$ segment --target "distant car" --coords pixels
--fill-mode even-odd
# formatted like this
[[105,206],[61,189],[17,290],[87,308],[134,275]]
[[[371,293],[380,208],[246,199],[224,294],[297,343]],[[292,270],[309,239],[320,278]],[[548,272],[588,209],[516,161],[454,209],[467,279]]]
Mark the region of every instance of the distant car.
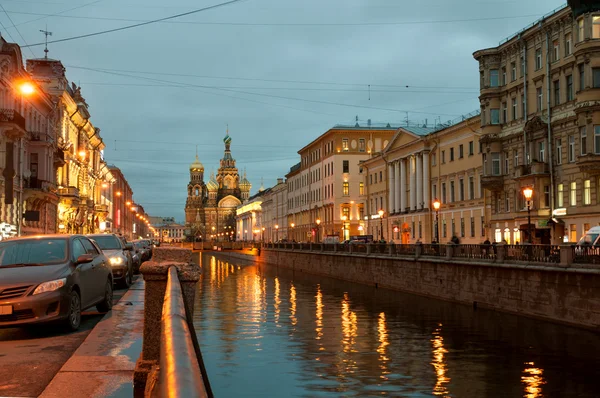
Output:
[[81,322],[81,311],[94,306],[101,312],[111,311],[113,296],[113,274],[108,259],[96,245],[86,237],[79,235],[45,235],[32,237],[19,238],[0,242],[0,327],[13,327],[50,322],[61,322],[70,330],[77,330]]
[[139,273],[139,269],[142,263],[142,251],[143,249],[141,245],[138,241],[134,241],[130,243],[132,243],[133,249],[131,250],[132,260],[134,271],[134,273]]
[[133,246],[129,243],[125,243],[117,234],[96,234],[92,235],[86,235],[95,242],[108,258],[110,266],[111,266],[114,280],[120,287],[127,288],[132,284],[133,276],[133,263],[130,251]]

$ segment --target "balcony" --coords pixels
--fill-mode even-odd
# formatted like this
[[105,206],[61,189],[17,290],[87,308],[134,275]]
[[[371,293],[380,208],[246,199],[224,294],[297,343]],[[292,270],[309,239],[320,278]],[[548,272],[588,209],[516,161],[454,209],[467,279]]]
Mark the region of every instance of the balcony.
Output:
[[20,113],[13,109],[0,108],[0,127],[9,130],[13,130],[15,131],[14,135],[18,138],[23,136],[25,133],[25,119]]
[[504,186],[504,175],[489,175],[487,176],[483,176],[481,182],[483,188],[494,192],[498,192],[503,190]]
[[31,141],[36,142],[40,142],[53,143],[54,139],[48,134],[44,132],[30,132],[31,140]]
[[59,196],[63,197],[78,198],[79,198],[79,190],[75,187],[62,187],[64,188],[59,188],[58,191]]
[[100,213],[108,213],[109,210],[108,205],[104,204],[96,204],[95,207],[95,212]]
[[534,176],[544,176],[549,174],[549,164],[542,162],[534,161],[529,165],[520,165],[515,168],[514,178],[517,179],[526,178]]
[[24,199],[30,201],[38,199],[46,201],[50,201],[52,204],[58,200],[58,196],[56,194],[56,185],[52,182],[35,178],[31,178],[28,180],[24,180]]
[[578,157],[576,162],[579,167],[580,171],[587,173],[591,175],[600,175],[600,154],[589,154],[583,155]]
[[57,148],[54,154],[54,166],[56,167],[60,167],[64,166],[66,162],[65,157],[65,153],[63,149]]
[[28,180],[24,180],[25,183],[24,186],[25,189],[37,190],[46,191],[54,191],[56,187],[54,183],[36,178],[33,178],[33,177]]

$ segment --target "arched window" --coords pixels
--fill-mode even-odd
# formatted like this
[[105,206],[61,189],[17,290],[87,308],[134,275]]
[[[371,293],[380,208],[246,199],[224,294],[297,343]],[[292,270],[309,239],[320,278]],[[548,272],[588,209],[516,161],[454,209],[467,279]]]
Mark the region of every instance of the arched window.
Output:
[[199,196],[199,189],[197,186],[195,189],[195,196]]

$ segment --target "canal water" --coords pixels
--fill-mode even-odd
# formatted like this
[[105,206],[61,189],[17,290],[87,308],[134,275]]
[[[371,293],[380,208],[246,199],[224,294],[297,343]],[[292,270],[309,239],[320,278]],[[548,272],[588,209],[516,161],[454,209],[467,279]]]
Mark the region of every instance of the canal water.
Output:
[[216,397],[348,397],[379,396],[402,397],[600,397],[600,335],[588,331],[481,309],[310,275],[270,266],[242,265],[206,255],[202,257],[203,271],[197,295],[194,323],[213,391]]

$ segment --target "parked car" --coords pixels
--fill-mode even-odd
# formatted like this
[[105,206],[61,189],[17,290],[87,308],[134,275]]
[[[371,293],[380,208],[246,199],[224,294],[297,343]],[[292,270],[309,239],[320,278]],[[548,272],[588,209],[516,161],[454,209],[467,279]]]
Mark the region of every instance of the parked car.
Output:
[[143,249],[142,262],[145,261],[150,260],[150,259],[152,255],[152,245],[146,240],[141,240],[137,241],[139,242]]
[[95,234],[86,236],[93,240],[94,240],[107,257],[112,268],[113,277],[115,283],[124,288],[128,288],[131,284],[133,279],[133,263],[130,251],[133,246],[129,243],[125,243],[117,234]]
[[144,243],[142,240],[137,240],[132,243],[137,244],[137,245],[139,252],[141,264],[142,263],[150,258],[150,253],[148,248]]
[[18,238],[0,242],[0,327],[13,327],[50,322],[61,322],[70,330],[78,329],[81,322],[81,311],[94,306],[101,312],[107,312],[112,308],[113,292],[113,274],[108,259],[94,242],[81,235],[46,235],[31,237]]
[[139,269],[143,261],[142,260],[142,251],[144,250],[142,246],[139,241],[134,241],[130,243],[132,243],[133,249],[131,252],[134,271],[134,273],[139,273]]

